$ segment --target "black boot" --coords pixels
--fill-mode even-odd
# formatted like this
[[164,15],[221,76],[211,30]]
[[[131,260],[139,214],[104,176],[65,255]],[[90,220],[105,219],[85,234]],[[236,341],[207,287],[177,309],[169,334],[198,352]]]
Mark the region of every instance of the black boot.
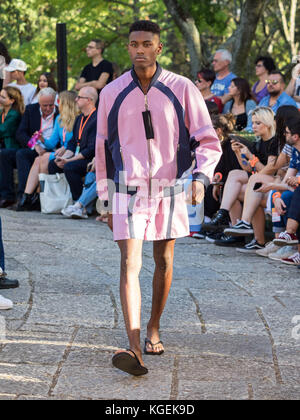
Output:
[[30,211],[32,206],[32,198],[33,194],[30,194],[24,193],[21,198],[18,202],[17,204],[16,211]]
[[39,193],[35,193],[32,195],[31,202],[31,210],[33,210],[40,211],[41,209],[40,204]]
[[229,213],[228,211],[224,209],[220,209],[217,213],[215,217],[208,223],[203,224],[202,226],[203,230],[210,232],[222,232],[225,228],[229,227],[230,220]]
[[6,273],[2,271],[0,275],[0,289],[6,289],[15,288],[19,287],[19,282],[16,280],[10,280],[6,278]]

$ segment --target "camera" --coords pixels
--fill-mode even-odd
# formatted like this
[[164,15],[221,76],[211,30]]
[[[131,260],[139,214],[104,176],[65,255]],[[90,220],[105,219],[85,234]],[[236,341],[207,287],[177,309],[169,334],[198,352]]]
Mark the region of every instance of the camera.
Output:
[[300,62],[300,55],[296,55],[292,57],[292,63],[295,64],[299,64]]

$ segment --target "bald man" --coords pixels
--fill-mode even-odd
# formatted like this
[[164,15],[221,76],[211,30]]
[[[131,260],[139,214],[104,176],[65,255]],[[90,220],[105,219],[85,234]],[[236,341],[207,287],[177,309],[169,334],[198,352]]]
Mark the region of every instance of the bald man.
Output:
[[54,160],[50,161],[48,166],[49,174],[60,173],[64,172],[71,189],[72,197],[75,202],[79,199],[83,189],[82,178],[86,175],[87,165],[91,162],[95,155],[95,147],[97,120],[96,108],[95,105],[98,98],[98,94],[96,89],[92,87],[83,87],[79,92],[76,101],[81,114],[76,118],[73,129],[73,137],[69,142],[65,152]]

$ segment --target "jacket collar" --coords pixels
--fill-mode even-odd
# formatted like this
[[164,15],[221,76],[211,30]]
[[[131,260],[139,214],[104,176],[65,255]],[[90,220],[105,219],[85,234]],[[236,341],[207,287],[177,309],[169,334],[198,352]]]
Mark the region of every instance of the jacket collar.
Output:
[[[156,71],[152,78],[148,88],[148,92],[149,91],[151,87],[155,84],[162,71],[162,69],[160,65],[156,62],[156,67],[157,65]],[[133,65],[131,72],[132,77],[134,81],[141,90],[142,90],[140,82],[136,73]]]

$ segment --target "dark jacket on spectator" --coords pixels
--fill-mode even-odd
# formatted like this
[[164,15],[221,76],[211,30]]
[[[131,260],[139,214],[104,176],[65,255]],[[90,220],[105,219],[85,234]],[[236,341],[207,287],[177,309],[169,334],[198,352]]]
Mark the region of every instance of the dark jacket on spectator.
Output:
[[[28,142],[32,136],[35,132],[40,130],[41,120],[40,106],[37,102],[36,104],[31,104],[26,106],[25,113],[24,113],[19,127],[16,134],[16,140],[18,141],[22,148],[26,148]],[[54,121],[58,114],[58,110],[55,105],[55,110]]]
[[[95,111],[90,117],[85,126],[83,130],[81,139],[79,143],[80,149],[80,153],[88,160],[92,160],[95,155],[95,148],[97,125],[97,112]],[[68,143],[67,150],[71,150],[75,154],[79,136],[79,129],[83,114],[81,114],[76,118],[73,129],[73,137]],[[83,125],[86,120],[87,117],[83,117]]]

